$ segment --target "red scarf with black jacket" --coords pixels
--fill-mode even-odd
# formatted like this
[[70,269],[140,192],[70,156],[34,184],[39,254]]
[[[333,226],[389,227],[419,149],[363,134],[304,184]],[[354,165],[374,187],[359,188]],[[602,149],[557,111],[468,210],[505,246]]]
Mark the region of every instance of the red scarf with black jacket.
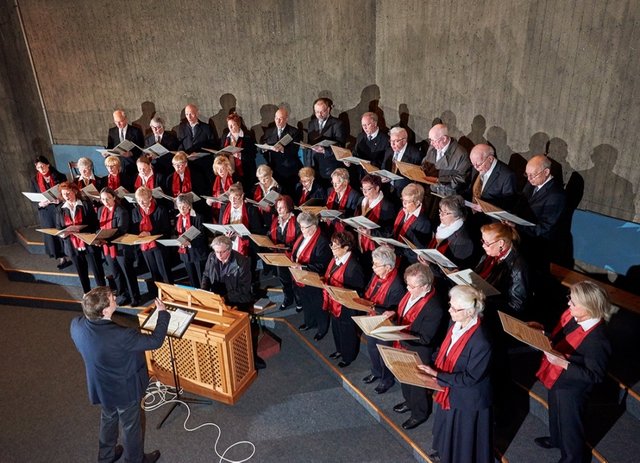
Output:
[[[115,209],[111,210],[106,206],[101,208],[99,220],[99,229],[110,229],[115,228],[113,225],[113,220]],[[110,256],[111,258],[115,258],[117,254],[117,250],[116,245],[112,245],[104,244],[103,249],[104,254]]]
[[[141,220],[139,226],[139,232],[148,232],[151,234],[153,229],[153,225],[151,220],[151,216],[156,209],[156,204],[155,200],[152,200],[147,214],[142,207],[139,207],[139,211],[141,216]],[[154,242],[146,243],[140,245],[141,251],[147,251],[157,247],[155,240]]]
[[[338,266],[335,261],[336,258],[332,259],[325,273],[325,283],[331,286],[344,287],[344,274],[347,266],[353,255],[350,255],[348,259],[342,264]],[[323,310],[328,311],[336,318],[340,317],[342,309],[342,304],[330,298],[327,291],[323,289]]]
[[[238,236],[238,247],[237,251],[241,254],[245,256],[249,256],[249,250],[250,242],[249,238]],[[221,225],[226,225],[230,224],[230,221],[232,206],[229,202],[224,210]],[[241,207],[242,210],[241,215],[241,223],[245,225],[245,227],[249,228],[249,223],[247,207],[244,202]]]
[[[191,217],[189,213],[185,216],[179,214],[176,221],[176,229],[179,235],[181,235],[187,231],[191,226]],[[181,246],[178,249],[179,254],[187,254],[187,247]]]
[[[376,243],[372,240],[366,236],[362,234],[358,234],[360,248],[362,252],[368,252],[373,251],[376,247]],[[364,216],[370,220],[376,223],[379,221],[381,212],[382,204],[383,201],[381,201],[372,208],[367,211]]]
[[397,216],[395,222],[394,221],[393,235],[396,240],[399,240],[401,236],[406,236],[407,231],[417,218],[415,214],[411,214],[409,218],[405,222],[405,211],[406,210],[402,209]]
[[180,175],[176,172],[174,172],[172,180],[172,196],[175,197],[182,193],[188,193],[192,191],[192,187],[190,171],[188,167],[185,167],[184,178],[181,182]]
[[[435,289],[431,287],[431,290],[422,297],[416,301],[406,313],[404,312],[408,302],[411,297],[411,295],[408,291],[401,300],[398,306],[396,323],[398,326],[411,325],[415,320],[422,310],[428,303],[435,294]],[[398,341],[394,341],[394,348],[404,349],[405,347]]]

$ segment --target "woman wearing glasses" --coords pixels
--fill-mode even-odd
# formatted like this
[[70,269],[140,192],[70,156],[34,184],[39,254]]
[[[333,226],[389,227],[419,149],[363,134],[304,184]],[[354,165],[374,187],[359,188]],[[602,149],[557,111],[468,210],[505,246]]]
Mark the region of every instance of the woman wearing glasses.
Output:
[[[536,376],[548,390],[549,424],[550,436],[536,438],[535,443],[544,449],[559,448],[561,452],[561,462],[587,462],[583,423],[583,413],[586,401],[594,384],[602,382],[605,376],[607,363],[611,353],[611,346],[605,331],[605,324],[617,309],[611,306],[607,292],[595,283],[584,280],[571,286],[568,305],[551,334],[550,339],[554,350],[560,353],[561,357],[545,353]],[[540,323],[530,322],[530,326],[542,329]]]

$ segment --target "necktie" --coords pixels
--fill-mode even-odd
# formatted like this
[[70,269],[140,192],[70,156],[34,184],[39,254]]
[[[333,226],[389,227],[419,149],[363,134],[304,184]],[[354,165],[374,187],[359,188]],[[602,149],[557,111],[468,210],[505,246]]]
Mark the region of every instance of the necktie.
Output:
[[482,176],[483,175],[479,174],[476,179],[473,185],[472,190],[473,198],[474,200],[481,197],[483,183]]
[[156,136],[156,143],[160,143],[161,139],[161,138],[160,136]]
[[324,120],[319,120],[319,132],[322,132],[325,122]]
[[394,152],[393,159],[392,167],[392,171],[393,173],[397,173],[398,170],[396,165],[395,163],[399,160],[400,154],[399,152]]
[[438,151],[437,154],[436,158],[436,162],[439,162],[443,156],[445,154],[441,151]]
[[373,140],[373,136],[371,135],[368,136],[369,141],[372,141]]
[[283,129],[280,129],[279,127],[278,132],[278,139],[282,138],[282,135]]
[[194,126],[191,126],[192,136],[194,139],[196,135],[196,125],[192,125]]
[[125,133],[124,129],[120,129],[120,142],[123,142],[125,139]]

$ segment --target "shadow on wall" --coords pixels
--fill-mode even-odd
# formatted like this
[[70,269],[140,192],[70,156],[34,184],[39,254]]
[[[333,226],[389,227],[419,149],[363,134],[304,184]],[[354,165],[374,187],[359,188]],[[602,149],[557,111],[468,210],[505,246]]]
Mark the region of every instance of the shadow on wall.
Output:
[[366,112],[374,112],[378,117],[378,125],[385,134],[389,131],[385,120],[384,113],[379,104],[380,100],[380,89],[378,85],[374,84],[370,84],[363,88],[361,92],[360,100],[354,108],[347,109],[340,113],[338,117],[345,125],[348,135],[347,142],[348,146],[353,146],[355,142],[355,138],[361,130],[361,117]]
[[133,125],[141,129],[143,132],[144,139],[145,138],[153,133],[150,127],[150,123],[151,119],[155,116],[156,112],[155,102],[145,101],[141,103],[141,114],[139,118],[134,121],[129,122]]

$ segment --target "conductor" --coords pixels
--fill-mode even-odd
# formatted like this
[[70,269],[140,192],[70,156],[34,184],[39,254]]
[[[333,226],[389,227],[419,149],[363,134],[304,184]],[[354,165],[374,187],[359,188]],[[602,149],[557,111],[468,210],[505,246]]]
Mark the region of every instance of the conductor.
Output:
[[[136,329],[123,327],[112,321],[111,317],[116,309],[116,298],[109,287],[95,287],[83,297],[82,305],[84,315],[73,319],[70,328],[71,336],[85,364],[89,397],[92,404],[101,404],[101,411],[98,462],[104,463],[117,461],[124,453],[126,462],[149,463],[157,461],[161,453],[157,450],[144,455],[144,435],[141,408],[141,400],[146,390],[149,379],[144,355],[144,351],[157,349],[161,346],[166,335],[170,316],[161,300],[156,299],[156,305],[159,312],[156,328],[151,335],[142,334]],[[123,430],[123,445],[117,445],[119,423]]]

